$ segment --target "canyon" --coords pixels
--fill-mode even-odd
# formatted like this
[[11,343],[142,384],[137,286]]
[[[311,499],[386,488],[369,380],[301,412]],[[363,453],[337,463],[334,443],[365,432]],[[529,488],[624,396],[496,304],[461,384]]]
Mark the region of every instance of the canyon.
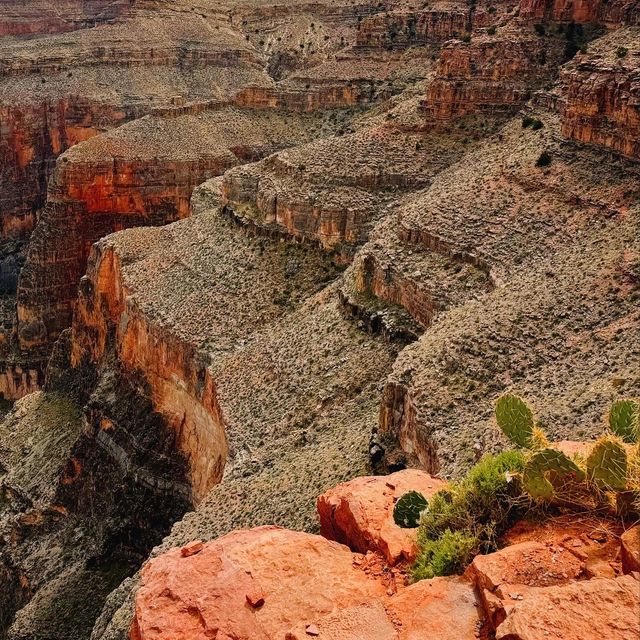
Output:
[[[413,489],[430,499],[484,456],[507,447],[493,419],[494,401],[506,390],[528,397],[553,441],[591,441],[602,432],[602,418],[613,399],[640,396],[640,7],[632,0],[589,1],[534,0],[409,2],[214,0],[140,0],[48,3],[8,1],[0,7],[0,391],[4,400],[0,425],[0,638],[8,640],[139,640],[225,638],[409,639],[418,637],[536,639],[558,627],[563,637],[629,637],[638,609],[636,530],[619,522],[516,524],[492,554],[476,556],[464,574],[407,583],[417,550],[415,531],[399,528],[390,516],[397,498]],[[541,574],[518,575],[521,565],[542,566]],[[586,535],[604,527],[606,543]],[[584,557],[569,542],[579,538]],[[555,613],[536,614],[556,602]]]

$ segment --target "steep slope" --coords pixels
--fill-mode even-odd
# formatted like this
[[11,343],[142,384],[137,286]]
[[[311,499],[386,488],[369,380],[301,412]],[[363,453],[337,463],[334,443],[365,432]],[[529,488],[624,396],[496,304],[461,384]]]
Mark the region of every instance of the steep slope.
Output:
[[[16,351],[10,320],[3,324],[8,367],[0,381],[7,396],[40,387],[48,354],[46,393],[24,399],[0,426],[0,497],[0,631],[10,640],[122,640],[129,636],[143,561],[175,547],[267,523],[315,531],[314,497],[337,482],[367,473],[372,464],[388,471],[411,464],[456,477],[484,452],[500,446],[490,418],[493,399],[507,388],[528,395],[553,438],[596,434],[605,407],[618,395],[638,395],[640,263],[636,118],[637,27],[625,27],[588,44],[551,87],[560,63],[600,29],[618,27],[634,13],[616,1],[594,13],[523,2],[520,15],[512,3],[439,3],[419,9],[407,3],[260,3],[143,2],[112,24],[45,38],[0,41],[6,81],[19,99],[31,96],[65,96],[79,69],[82,101],[100,84],[122,119],[153,113],[102,135],[85,112],[75,112],[69,140],[44,154],[14,144],[6,167],[47,166],[35,181],[48,191],[20,281]],[[18,222],[11,255],[31,230]],[[19,259],[2,271],[8,284]],[[96,47],[95,33],[106,35],[109,45]],[[479,623],[469,600],[471,627]],[[8,295],[2,313],[14,312]]]
[[36,371],[45,369],[37,360],[45,362],[59,333],[71,324],[72,303],[76,296],[78,283],[85,270],[91,244],[111,232],[132,226],[165,224],[190,215],[189,199],[195,186],[237,164],[261,157],[281,147],[302,142],[321,134],[323,119],[263,111],[257,112],[204,104],[186,108],[176,108],[177,113],[143,118],[77,146],[60,157],[50,185],[48,199],[31,242],[18,285],[17,329],[19,350],[28,353]]
[[[487,400],[512,387],[533,399],[546,400],[539,410],[556,439],[567,437],[576,429],[576,419],[590,435],[597,432],[606,406],[616,394],[632,395],[638,392],[638,272],[638,169],[636,164],[604,157],[599,152],[559,141],[560,121],[554,113],[532,113],[545,123],[538,132],[523,130],[520,120],[513,121],[495,138],[465,158],[464,163],[440,174],[424,197],[404,205],[398,218],[397,234],[405,241],[405,251],[413,244],[475,264],[488,273],[495,287],[491,293],[442,315],[421,340],[401,354],[386,389],[381,412],[381,430],[397,435],[406,454],[431,470],[452,474],[473,461],[474,456],[496,444],[488,424],[492,405]],[[413,285],[443,277],[426,262],[417,264],[421,273]],[[549,168],[535,166],[543,152],[552,162]]]

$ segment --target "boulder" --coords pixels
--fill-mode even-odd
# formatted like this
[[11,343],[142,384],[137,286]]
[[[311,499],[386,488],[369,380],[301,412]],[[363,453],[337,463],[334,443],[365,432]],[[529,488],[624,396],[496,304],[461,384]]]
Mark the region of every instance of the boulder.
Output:
[[499,595],[513,585],[521,585],[531,587],[542,587],[563,584],[580,578],[584,570],[584,565],[578,558],[560,546],[555,547],[532,541],[511,545],[492,554],[476,556],[468,570],[479,588],[486,589]]
[[414,490],[423,494],[428,500],[438,491],[445,487],[446,483],[422,471],[408,469],[386,476],[360,477],[341,484],[329,490],[318,498],[317,507],[320,518],[322,535],[347,545],[353,550],[358,552],[377,551],[383,554],[390,564],[395,564],[401,560],[414,561],[417,552],[416,541],[417,529],[403,529],[396,525],[393,519],[393,507],[398,498],[409,491]]
[[464,578],[453,576],[420,581],[402,590],[390,602],[388,609],[393,621],[401,623],[398,638],[402,640],[423,640],[427,638],[431,640],[464,640],[476,638],[481,624],[481,607],[471,583]]
[[242,640],[299,640],[316,637],[326,640],[416,640],[427,636],[432,640],[472,639],[481,625],[477,601],[471,583],[460,577],[440,578],[390,589],[387,570],[375,571],[371,562],[342,545],[319,536],[267,526],[249,530],[236,531],[204,545],[200,553],[185,556],[180,548],[173,549],[151,560],[142,570],[141,585],[136,597],[135,616],[130,633],[130,640],[206,640],[210,638]]
[[477,556],[467,570],[466,574],[475,584],[482,600],[488,622],[494,630],[503,622],[516,603],[528,600],[540,587],[565,584],[585,576],[583,562],[561,546],[552,546],[533,541],[514,544],[491,554]]
[[621,537],[621,551],[622,565],[624,573],[640,572],[640,524],[626,531]]
[[532,590],[530,596],[514,606],[496,632],[496,640],[538,640],[542,639],[581,640],[589,639],[628,640],[638,637],[640,626],[640,584],[629,575],[614,579],[603,578]]

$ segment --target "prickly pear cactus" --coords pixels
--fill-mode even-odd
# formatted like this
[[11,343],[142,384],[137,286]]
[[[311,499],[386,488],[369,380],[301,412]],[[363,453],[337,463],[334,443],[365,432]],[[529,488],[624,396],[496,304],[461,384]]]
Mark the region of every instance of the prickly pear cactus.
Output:
[[608,419],[610,428],[613,433],[628,443],[638,442],[640,439],[640,402],[628,399],[623,399],[613,403],[610,409]]
[[613,436],[602,436],[595,444],[587,460],[587,478],[603,490],[622,491],[627,488],[628,480],[628,464],[627,453],[621,440]]
[[517,396],[510,394],[505,394],[498,399],[495,411],[497,422],[500,428],[507,437],[518,446],[529,448],[532,446],[532,439],[534,431],[534,422],[533,415],[531,411],[523,400]]
[[428,503],[425,497],[420,493],[416,491],[410,491],[402,496],[396,503],[394,508],[393,515],[395,523],[402,528],[414,528],[418,527],[421,513],[427,508]]
[[523,488],[534,498],[550,501],[555,497],[558,490],[571,483],[582,482],[585,478],[585,473],[576,464],[560,451],[548,447],[533,454],[526,463],[522,479]]

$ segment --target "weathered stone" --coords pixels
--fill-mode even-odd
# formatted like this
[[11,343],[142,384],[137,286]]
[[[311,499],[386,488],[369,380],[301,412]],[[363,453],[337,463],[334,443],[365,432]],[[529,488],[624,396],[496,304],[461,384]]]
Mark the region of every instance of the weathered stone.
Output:
[[622,566],[625,573],[640,572],[640,525],[637,525],[629,529],[622,535],[620,540],[621,544]]
[[[343,546],[320,537],[271,527],[262,528],[234,532],[207,544],[200,554],[184,559],[176,548],[150,561],[142,571],[142,583],[136,598],[136,612],[130,635],[133,640],[203,639],[215,635],[246,640],[317,637],[333,640],[416,640],[427,635],[434,640],[472,639],[480,624],[478,606],[471,584],[460,578],[440,578],[401,588],[397,595],[389,595],[383,581],[374,573],[367,573],[353,560],[359,557]],[[261,591],[264,601],[259,608],[247,607],[246,598],[257,589]]]
[[386,476],[361,477],[339,485],[319,497],[317,503],[322,535],[347,545],[353,550],[363,553],[370,551],[379,551],[393,564],[401,560],[411,561],[416,557],[416,529],[403,529],[396,525],[393,519],[394,504],[403,494],[413,490],[421,493],[429,500],[436,492],[445,487],[446,483],[423,472],[415,470],[405,470]]
[[640,49],[640,39],[634,29],[624,29],[597,42],[595,46],[562,71],[561,79],[564,87],[563,136],[582,142],[600,145],[634,159],[640,159],[640,58],[637,54]]
[[606,638],[610,640],[628,640],[637,634],[640,617],[640,594],[639,583],[629,575],[614,579],[595,579],[535,590],[523,601],[515,604],[506,619],[498,628],[496,634],[497,640],[537,640],[541,638],[556,638],[564,640],[583,640],[587,638]]

